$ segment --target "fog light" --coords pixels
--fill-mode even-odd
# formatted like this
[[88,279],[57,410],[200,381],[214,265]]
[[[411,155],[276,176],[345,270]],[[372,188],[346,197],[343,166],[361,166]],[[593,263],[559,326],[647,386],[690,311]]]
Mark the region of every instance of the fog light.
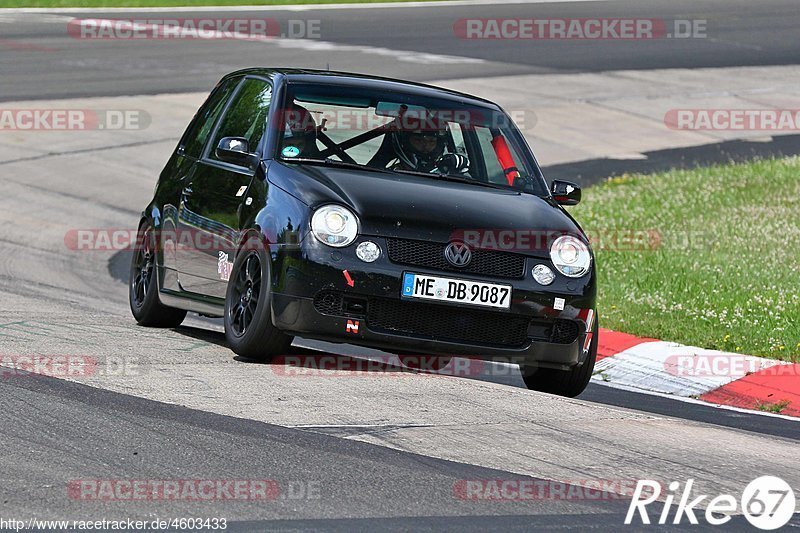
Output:
[[379,258],[381,253],[380,248],[376,243],[370,241],[366,241],[359,244],[356,249],[356,254],[358,258],[365,262],[369,263],[373,262]]
[[553,271],[547,266],[542,264],[537,264],[532,270],[532,274],[535,281],[542,285],[549,285],[555,280],[555,275]]

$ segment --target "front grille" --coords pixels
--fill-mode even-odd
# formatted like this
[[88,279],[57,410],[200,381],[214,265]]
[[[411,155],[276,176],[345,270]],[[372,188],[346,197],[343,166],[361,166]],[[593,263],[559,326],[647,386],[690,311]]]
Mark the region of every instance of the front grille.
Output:
[[[578,323],[572,320],[561,319],[531,318],[526,316],[449,306],[373,297],[368,299],[367,314],[367,323],[370,329],[381,332],[406,335],[434,340],[503,347],[520,347],[529,339],[560,344],[572,344],[580,334]],[[314,307],[321,314],[336,316],[351,316],[346,310],[343,293],[332,290],[322,290],[314,297]]]
[[493,277],[514,278],[523,278],[525,271],[525,257],[517,254],[490,250],[476,249],[472,250],[472,261],[465,267],[456,267],[452,265],[445,259],[444,250],[447,244],[423,241],[387,238],[388,255],[391,262],[434,269],[484,275]]
[[401,334],[434,340],[502,347],[521,347],[527,341],[527,330],[530,318],[524,316],[495,312],[380,298],[370,298],[367,313],[367,324],[370,329],[395,334]]
[[536,318],[532,320],[528,329],[528,337],[538,341],[548,342],[558,344],[571,344],[579,337],[579,328],[577,323],[572,320],[562,319]]
[[343,298],[341,292],[329,290],[322,290],[314,297],[314,307],[319,313],[329,315],[341,315],[343,312]]
[[554,321],[551,336],[551,341],[549,342],[560,344],[570,344],[578,338],[579,332],[578,324],[574,321],[570,320],[558,319]]

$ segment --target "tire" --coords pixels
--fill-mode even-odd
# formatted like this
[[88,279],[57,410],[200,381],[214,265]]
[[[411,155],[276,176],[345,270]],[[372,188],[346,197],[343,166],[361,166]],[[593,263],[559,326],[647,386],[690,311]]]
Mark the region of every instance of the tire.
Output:
[[293,338],[279,330],[272,324],[270,294],[270,269],[267,255],[261,242],[251,238],[237,256],[230,277],[226,294],[224,321],[226,339],[231,349],[238,355],[262,362],[269,362],[274,356],[287,353]]
[[131,263],[129,282],[129,301],[132,314],[140,326],[171,328],[179,326],[185,318],[187,311],[165,306],[159,301],[156,271],[157,267],[156,241],[153,229],[148,222],[144,222],[139,227],[135,249]]
[[522,366],[521,370],[523,379],[528,389],[568,397],[575,397],[581,394],[587,386],[592,376],[597,356],[598,344],[598,318],[594,322],[592,340],[587,358],[581,365],[574,367],[569,370],[562,370],[542,368],[527,369]]

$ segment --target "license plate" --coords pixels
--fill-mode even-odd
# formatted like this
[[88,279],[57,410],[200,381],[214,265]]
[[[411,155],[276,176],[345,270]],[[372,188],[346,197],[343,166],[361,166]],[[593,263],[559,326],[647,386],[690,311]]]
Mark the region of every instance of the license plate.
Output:
[[479,306],[508,309],[510,307],[512,290],[511,286],[448,278],[410,273],[404,273],[402,291],[402,297],[416,298],[461,303]]

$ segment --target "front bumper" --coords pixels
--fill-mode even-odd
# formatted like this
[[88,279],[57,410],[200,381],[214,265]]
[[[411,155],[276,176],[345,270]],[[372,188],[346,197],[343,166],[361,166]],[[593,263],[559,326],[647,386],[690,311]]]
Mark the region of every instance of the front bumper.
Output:
[[[356,242],[343,249],[328,248],[309,236],[299,247],[275,246],[270,249],[273,260],[272,293],[273,323],[281,330],[304,337],[376,348],[404,355],[456,355],[521,364],[566,368],[583,362],[588,349],[595,298],[594,272],[578,280],[560,276],[550,287],[539,286],[530,276],[530,270],[545,259],[526,258],[525,279],[503,279],[392,263],[388,258],[386,242],[381,237],[361,236]],[[410,301],[400,298],[403,271],[513,285],[512,306],[507,310],[490,310],[457,304]],[[355,256],[355,247],[365,240],[370,240],[381,246],[382,256],[374,263],[364,263]],[[563,310],[554,309],[556,297],[564,300]]]

